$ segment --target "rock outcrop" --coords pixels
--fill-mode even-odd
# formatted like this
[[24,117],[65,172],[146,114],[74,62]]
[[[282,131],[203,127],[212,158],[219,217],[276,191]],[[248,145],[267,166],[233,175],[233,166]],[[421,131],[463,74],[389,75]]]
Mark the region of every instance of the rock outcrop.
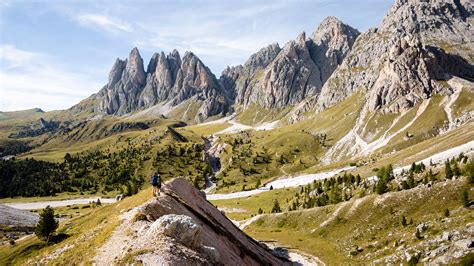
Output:
[[[192,52],[186,52],[182,59],[176,50],[166,56],[163,52],[153,55],[145,72],[142,59],[137,48],[133,48],[127,60],[117,59],[110,72],[108,82],[97,94],[91,96],[92,100],[83,104],[99,104],[94,108],[95,112],[104,114],[123,115],[134,111],[146,109],[159,104],[168,104],[170,109],[187,101],[197,104],[197,111],[193,115],[196,122],[200,122],[211,116],[228,113],[231,94],[222,89],[214,75]],[[87,109],[75,106],[73,110],[80,110]]]
[[350,53],[324,86],[319,97],[317,106],[318,110],[322,110],[341,101],[358,89],[363,90],[367,94],[369,112],[383,107],[384,111],[397,112],[406,110],[425,99],[436,93],[452,93],[437,82],[454,76],[473,81],[473,63],[474,39],[472,24],[473,5],[468,1],[453,1],[449,0],[433,1],[397,0],[385,17],[378,29],[371,29],[359,37]]
[[354,29],[333,17],[327,17],[308,40],[304,31],[296,39],[288,42],[281,50],[276,43],[262,49],[257,53],[251,56],[245,65],[226,69],[221,77],[225,85],[236,89],[236,104],[246,107],[253,103],[266,108],[279,108],[299,103],[307,97],[317,95],[328,78],[348,53],[359,33]]
[[177,178],[167,183],[163,188],[161,196],[125,214],[124,220],[109,240],[98,252],[95,262],[100,265],[107,265],[120,262],[125,257],[130,257],[147,265],[178,265],[182,264],[191,265],[288,265],[292,263],[284,258],[277,257],[272,250],[249,237],[237,227],[216,208],[206,200],[204,193],[196,189],[183,178]]
[[107,85],[99,92],[98,96],[101,100],[98,107],[98,110],[107,114],[124,114],[135,110],[138,102],[138,97],[146,81],[146,75],[143,66],[143,61],[137,48],[134,48],[130,53],[128,59],[122,60],[117,58],[110,72]]

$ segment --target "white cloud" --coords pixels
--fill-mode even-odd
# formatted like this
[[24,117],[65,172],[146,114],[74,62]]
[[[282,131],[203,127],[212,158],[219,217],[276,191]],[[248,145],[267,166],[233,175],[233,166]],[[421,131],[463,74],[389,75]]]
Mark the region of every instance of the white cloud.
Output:
[[47,55],[19,49],[11,45],[0,45],[0,57],[1,61],[0,76],[0,111],[26,109],[37,107],[47,110],[62,109],[68,108],[99,89],[101,84],[90,79],[87,74],[81,73],[64,71],[59,65],[54,62],[54,59]]
[[36,60],[40,60],[42,56],[41,54],[22,50],[17,49],[11,45],[0,45],[0,60],[2,60],[2,67],[10,68],[14,68],[22,66],[29,62]]
[[133,30],[131,24],[121,20],[107,16],[99,14],[85,13],[87,14],[81,14],[74,18],[79,22],[80,25],[90,27],[98,27],[112,33],[121,32],[119,31],[126,32],[132,32]]

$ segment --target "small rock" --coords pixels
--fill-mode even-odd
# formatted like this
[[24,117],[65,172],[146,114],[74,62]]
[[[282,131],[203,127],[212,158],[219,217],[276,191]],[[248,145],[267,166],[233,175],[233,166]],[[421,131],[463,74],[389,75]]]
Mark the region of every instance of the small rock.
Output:
[[416,230],[420,232],[420,233],[426,231],[428,229],[429,225],[430,224],[424,223],[419,224],[416,228]]
[[444,245],[442,246],[441,246],[431,251],[430,252],[429,257],[433,258],[438,256],[441,255],[441,254],[446,252],[449,248],[449,246]]
[[415,264],[419,261],[420,255],[421,254],[417,251],[412,252],[406,251],[405,252],[405,257],[407,262],[411,264]]
[[450,241],[452,237],[452,234],[449,232],[443,232],[442,236],[442,240],[446,241]]
[[464,250],[466,249],[473,248],[474,246],[474,241],[471,239],[463,239],[455,242],[454,245]]

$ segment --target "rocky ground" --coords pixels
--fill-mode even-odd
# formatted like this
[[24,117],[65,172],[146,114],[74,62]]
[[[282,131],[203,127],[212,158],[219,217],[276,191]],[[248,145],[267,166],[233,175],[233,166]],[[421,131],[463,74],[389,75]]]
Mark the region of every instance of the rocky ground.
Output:
[[24,236],[32,233],[39,219],[38,215],[34,213],[27,211],[17,209],[7,206],[3,204],[0,204],[0,245],[11,240],[16,240]]

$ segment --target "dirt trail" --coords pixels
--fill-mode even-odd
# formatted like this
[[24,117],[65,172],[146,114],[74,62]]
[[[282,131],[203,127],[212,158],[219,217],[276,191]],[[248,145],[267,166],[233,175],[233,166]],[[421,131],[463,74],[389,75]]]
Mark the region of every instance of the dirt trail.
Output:
[[442,102],[444,110],[447,116],[448,120],[449,123],[447,132],[453,129],[455,125],[453,116],[453,112],[452,107],[455,102],[458,98],[462,90],[463,86],[456,78],[453,78],[448,81],[448,83],[451,87],[455,89],[455,91],[452,95],[448,96],[445,97]]
[[336,219],[343,208],[347,206],[350,202],[342,202],[344,203],[340,203],[336,210],[323,222],[320,225],[320,227],[323,227],[327,225]]
[[248,219],[240,222],[239,224],[239,228],[242,230],[243,230],[248,226],[259,219],[259,218],[263,216],[263,214],[257,214],[259,215],[255,215],[255,216]]
[[83,204],[87,204],[91,202],[97,202],[97,199],[100,199],[101,203],[116,203],[116,199],[108,198],[92,197],[94,198],[83,198],[66,200],[52,201],[25,202],[5,203],[3,204],[13,208],[27,210],[42,209],[49,205],[51,207],[57,207],[71,205]]

